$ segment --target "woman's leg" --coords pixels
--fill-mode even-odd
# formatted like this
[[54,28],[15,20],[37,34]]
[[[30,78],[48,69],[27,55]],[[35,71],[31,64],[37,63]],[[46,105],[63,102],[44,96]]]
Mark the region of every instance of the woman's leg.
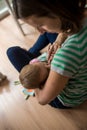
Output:
[[58,34],[54,33],[45,33],[42,35],[40,35],[36,42],[28,51],[36,57],[40,55],[40,51],[44,48],[50,43],[52,44],[56,39],[56,38]]
[[39,37],[35,43],[28,51],[36,57],[40,55],[40,53],[41,49],[42,49],[48,45],[49,44],[49,40],[48,40],[45,32],[44,34],[39,36]]
[[65,106],[61,103],[57,97],[54,99],[54,100],[49,103],[49,105],[55,108],[66,109],[68,109],[72,107]]
[[53,43],[54,43],[58,35],[57,33],[46,33],[47,39],[50,41],[48,42],[52,44]]
[[34,58],[31,56],[30,56],[29,52],[17,46],[14,47],[10,47],[7,51],[7,55],[10,61],[16,69],[20,72],[23,67],[27,64],[30,63],[28,62]]
[[40,55],[40,50],[42,49],[50,43],[53,43],[56,39],[57,35],[55,32],[54,34],[50,33],[44,33],[44,34],[39,36],[38,40],[36,42],[33,46],[32,48],[31,48],[27,51],[21,48],[16,46],[17,47],[12,47],[7,50],[7,55],[9,59],[15,68],[20,72],[20,71],[23,67],[25,65],[29,63],[29,61],[36,57]]

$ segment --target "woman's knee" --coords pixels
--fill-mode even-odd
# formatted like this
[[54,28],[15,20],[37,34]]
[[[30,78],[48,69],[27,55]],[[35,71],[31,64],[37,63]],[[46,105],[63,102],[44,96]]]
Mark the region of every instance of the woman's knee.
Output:
[[7,55],[8,57],[13,56],[17,54],[18,54],[18,53],[21,48],[18,46],[13,46],[15,47],[11,47],[7,49]]

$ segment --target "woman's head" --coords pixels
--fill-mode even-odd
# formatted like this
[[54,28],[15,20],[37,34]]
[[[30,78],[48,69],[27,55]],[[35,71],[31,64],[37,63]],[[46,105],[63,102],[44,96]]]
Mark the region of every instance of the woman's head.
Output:
[[[44,18],[45,23],[42,22],[40,25],[37,23],[38,24],[37,26],[38,30],[41,30],[41,26],[42,27],[44,31],[49,31],[53,32],[56,31],[54,32],[67,31],[68,29],[68,32],[71,31],[71,33],[75,32],[76,30],[77,32],[80,26],[80,21],[82,18],[84,8],[86,0],[25,0],[27,1],[23,0],[13,0],[15,1],[16,13],[19,18],[27,19],[29,24],[30,24],[30,18],[33,22],[34,23],[30,25],[34,25],[32,26],[36,27],[36,25],[33,20],[32,18],[37,18],[37,21],[40,17],[42,21],[44,17],[45,19]],[[48,23],[50,24],[50,26],[47,25],[49,24],[45,22],[47,21],[45,20],[52,21],[52,22],[53,23]],[[60,25],[60,27],[58,30],[55,28],[59,27]],[[46,26],[45,28],[45,25],[42,24],[46,24]],[[58,19],[58,23],[57,21]],[[60,23],[61,21],[61,25]],[[52,28],[51,25],[52,24]],[[47,18],[49,19],[46,19]],[[40,23],[40,20],[39,21]],[[50,28],[51,26],[51,29]]]

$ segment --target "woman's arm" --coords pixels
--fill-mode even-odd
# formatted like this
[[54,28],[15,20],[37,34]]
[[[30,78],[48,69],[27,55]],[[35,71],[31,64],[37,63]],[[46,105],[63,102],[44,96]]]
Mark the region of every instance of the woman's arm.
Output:
[[48,63],[51,63],[52,60],[55,53],[56,53],[57,49],[61,48],[62,43],[67,39],[68,35],[65,33],[59,33],[56,40],[51,46],[51,43],[48,47]]
[[51,70],[48,78],[43,88],[41,89],[37,89],[39,88],[35,89],[35,94],[38,101],[41,105],[43,105],[47,104],[52,100],[63,90],[69,79],[70,78],[61,75],[56,72],[52,71]]

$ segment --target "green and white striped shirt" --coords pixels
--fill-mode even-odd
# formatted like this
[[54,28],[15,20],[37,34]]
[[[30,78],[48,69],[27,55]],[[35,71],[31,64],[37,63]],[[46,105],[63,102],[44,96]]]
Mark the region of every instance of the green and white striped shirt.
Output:
[[87,19],[84,24],[82,29],[81,29],[79,33],[73,35],[67,38],[65,42],[62,45],[61,49],[56,52],[56,54],[55,54],[51,64],[51,70],[52,70],[64,76],[70,77],[70,79],[69,81],[61,93],[57,96],[59,100],[64,104],[62,105],[69,106],[76,106],[80,104],[86,100],[87,100]]

